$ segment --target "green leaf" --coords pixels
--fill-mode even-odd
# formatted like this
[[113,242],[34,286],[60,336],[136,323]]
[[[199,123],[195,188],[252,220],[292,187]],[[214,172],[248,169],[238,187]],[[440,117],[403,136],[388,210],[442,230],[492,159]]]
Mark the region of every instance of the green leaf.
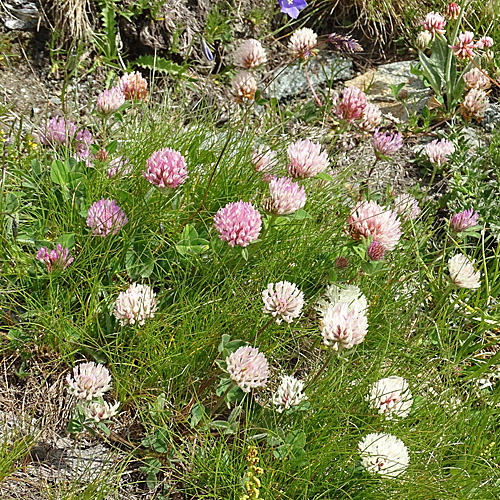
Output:
[[247,261],[248,261],[249,255],[248,249],[247,247],[243,247],[241,251],[241,254],[244,260]]
[[316,178],[323,180],[330,181],[334,181],[334,178],[326,172],[322,172],[318,174],[317,173]]
[[106,147],[106,151],[111,154],[115,153],[117,149],[118,144],[117,140],[113,140],[113,141],[109,143]]
[[62,235],[55,242],[61,244],[61,246],[66,247],[70,249],[74,247],[75,243],[75,234],[73,233],[66,233]]
[[79,433],[83,431],[83,427],[82,423],[74,419],[73,419],[69,421],[68,426],[68,432],[73,433]]
[[150,250],[142,240],[132,245],[127,252],[125,260],[126,268],[127,272],[132,279],[143,278],[147,278],[152,274],[154,267],[154,260]]
[[434,66],[433,61],[427,57],[424,53],[419,51],[419,57],[422,68],[421,73],[427,80],[429,84],[436,94],[439,95],[441,94],[442,83],[442,79],[440,74]]
[[298,220],[311,219],[312,217],[310,214],[303,209],[299,209],[298,211],[294,213],[289,216],[291,220]]
[[69,171],[69,166],[65,163],[59,160],[54,160],[51,165],[50,170],[50,175],[52,182],[58,185],[64,186],[68,184],[70,180]]
[[191,411],[190,425],[192,429],[193,428],[200,422],[205,415],[205,407],[200,403],[196,403],[193,407]]

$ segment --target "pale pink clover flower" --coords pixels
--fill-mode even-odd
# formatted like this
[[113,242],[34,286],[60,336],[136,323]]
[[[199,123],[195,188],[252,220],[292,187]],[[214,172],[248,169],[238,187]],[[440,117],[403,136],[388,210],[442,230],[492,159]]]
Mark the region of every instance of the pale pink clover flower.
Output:
[[270,197],[263,199],[263,207],[266,212],[272,213],[278,215],[288,215],[293,213],[302,208],[305,204],[307,199],[304,187],[297,184],[291,178],[285,177],[272,179],[269,184]]
[[112,200],[108,199],[102,199],[96,202],[89,208],[86,221],[88,226],[92,231],[92,235],[105,237],[112,232],[115,236],[121,228],[127,224],[128,220],[124,212],[117,204],[115,200]]
[[393,250],[399,241],[402,233],[401,228],[401,223],[396,213],[388,208],[384,208],[374,201],[362,201],[355,206],[347,221],[352,235],[356,239],[363,237],[367,239],[370,237],[374,240],[384,245],[388,251]]
[[226,358],[226,368],[232,380],[246,393],[250,392],[252,389],[266,386],[269,378],[269,365],[265,356],[256,348],[249,346],[242,346]]
[[321,150],[321,144],[312,142],[308,139],[297,141],[289,145],[287,151],[290,162],[288,169],[289,174],[293,177],[301,179],[313,177],[327,169],[329,164],[329,160],[327,152]]
[[74,367],[73,372],[73,378],[69,373],[66,380],[69,386],[69,390],[73,395],[79,399],[89,401],[96,398],[102,397],[111,387],[111,376],[108,370],[104,365],[91,362],[82,363]]
[[342,99],[337,95],[334,96],[332,107],[333,111],[339,118],[353,124],[353,121],[362,119],[364,111],[367,106],[367,99],[364,91],[355,86],[350,86],[345,88],[342,94]]
[[234,57],[235,65],[247,69],[255,68],[267,62],[267,58],[265,50],[260,41],[253,39],[248,39],[243,41],[236,51]]
[[283,321],[290,323],[299,316],[304,304],[304,296],[303,292],[299,290],[295,284],[287,281],[283,281],[275,283],[269,283],[266,289],[262,293],[262,297],[264,304],[263,313],[272,315],[276,319],[276,323],[279,324]]
[[446,33],[445,27],[446,23],[445,18],[438,13],[431,12],[426,15],[426,19],[422,22],[423,26],[423,29],[427,31],[431,34],[433,38],[438,34],[445,35]]
[[451,140],[445,139],[436,139],[428,143],[425,147],[425,151],[428,158],[432,165],[436,165],[440,167],[444,164],[449,161],[449,156],[455,152],[455,146]]

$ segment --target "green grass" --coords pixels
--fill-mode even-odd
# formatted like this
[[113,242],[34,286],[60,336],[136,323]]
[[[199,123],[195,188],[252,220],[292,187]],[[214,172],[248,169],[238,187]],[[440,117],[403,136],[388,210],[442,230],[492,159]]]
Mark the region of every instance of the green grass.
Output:
[[[453,236],[438,209],[439,203],[427,200],[425,190],[416,191],[423,213],[416,221],[402,221],[403,235],[398,245],[377,268],[367,262],[365,246],[349,237],[347,220],[357,200],[346,180],[360,164],[336,166],[329,174],[301,181],[307,192],[308,202],[300,213],[275,219],[265,214],[262,238],[243,251],[220,241],[213,227],[213,215],[229,201],[250,201],[260,210],[269,188],[251,166],[251,152],[256,143],[267,142],[279,153],[279,175],[286,175],[286,146],[300,136],[291,132],[297,124],[300,105],[283,110],[272,105],[235,111],[225,123],[218,109],[201,102],[195,110],[182,94],[159,93],[148,103],[125,107],[106,125],[92,112],[90,126],[99,146],[128,158],[134,170],[124,177],[107,178],[108,162],[94,161],[90,167],[72,159],[73,151],[40,146],[36,150],[19,137],[5,151],[0,192],[0,229],[1,347],[6,356],[17,350],[30,370],[30,358],[40,349],[52,348],[65,371],[84,360],[104,363],[113,375],[112,397],[120,402],[123,421],[134,422],[134,432],[120,432],[121,442],[99,430],[98,437],[128,453],[121,466],[92,485],[72,484],[47,487],[47,498],[105,498],[116,493],[119,478],[131,462],[141,469],[143,479],[165,499],[179,490],[186,499],[241,499],[249,445],[258,447],[262,499],[369,499],[496,499],[500,487],[498,433],[498,343],[499,245],[489,230]],[[322,342],[316,303],[329,285],[357,285],[369,300],[369,327],[365,342],[336,356]],[[224,357],[218,348],[224,335],[259,347],[272,367],[269,387],[244,396],[231,390],[226,404],[219,384],[223,375],[216,362]],[[387,432],[402,439],[410,452],[410,464],[405,474],[391,480],[368,474],[361,465],[357,446],[360,439],[372,432]],[[406,378],[415,399],[410,413],[405,419],[386,421],[365,401],[371,384],[391,374]],[[168,146],[185,155],[190,177],[174,192],[162,193],[151,187],[141,173],[151,153]],[[114,301],[133,281],[151,285],[157,294],[158,312],[142,326],[122,327],[113,315]],[[284,280],[294,282],[305,294],[303,314],[291,323],[266,324],[261,294],[268,284]],[[94,238],[86,224],[87,208],[101,198],[116,199],[128,217],[128,224],[115,235]],[[279,414],[269,401],[284,372],[305,381],[309,408]],[[475,291],[449,287],[448,259],[460,251],[473,258],[481,272],[481,287]],[[58,243],[69,247],[75,261],[63,272],[49,273],[35,258],[38,248]],[[0,449],[0,474],[11,475],[25,452],[6,446]],[[468,145],[457,139],[459,150],[445,172],[466,171]],[[391,206],[389,185],[384,192],[365,191],[366,197]],[[300,122],[301,136],[313,139],[323,130]],[[334,266],[338,256],[348,256],[351,265],[343,271]],[[332,161],[336,154],[336,133],[327,147]],[[491,380],[490,387],[479,389],[481,379]]]

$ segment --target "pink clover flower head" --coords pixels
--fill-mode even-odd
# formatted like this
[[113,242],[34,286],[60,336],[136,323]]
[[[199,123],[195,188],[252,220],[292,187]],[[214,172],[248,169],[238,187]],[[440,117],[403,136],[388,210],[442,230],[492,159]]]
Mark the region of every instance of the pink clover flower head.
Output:
[[262,219],[260,214],[253,206],[250,202],[245,202],[241,201],[229,203],[218,211],[214,217],[214,226],[218,233],[221,241],[227,241],[232,248],[237,244],[243,247],[247,246],[252,242],[258,239],[262,224]]
[[367,250],[367,254],[370,259],[374,261],[379,261],[383,259],[386,252],[386,247],[382,244],[374,240],[369,245]]
[[157,309],[155,294],[152,288],[147,285],[142,285],[134,282],[126,291],[120,293],[115,303],[115,307],[113,313],[116,318],[120,321],[121,326],[137,324],[143,326],[146,319],[153,318]]
[[255,68],[267,62],[267,58],[265,50],[259,40],[252,39],[244,40],[236,51],[234,57],[235,65],[247,69]]
[[376,156],[382,155],[385,156],[393,154],[397,152],[402,146],[402,135],[398,132],[391,134],[389,131],[383,132],[378,128],[377,128],[374,133],[372,141]]
[[461,106],[461,110],[462,114],[466,120],[474,119],[479,123],[484,117],[486,112],[489,107],[489,100],[485,91],[477,88],[472,88],[467,93]]
[[249,346],[242,346],[226,358],[227,370],[232,380],[246,393],[250,392],[252,389],[266,386],[269,378],[269,365],[265,356],[256,348]]
[[491,85],[489,78],[486,75],[484,70],[482,71],[475,67],[463,75],[463,78],[468,88],[475,88],[485,90],[489,89]]
[[76,397],[81,400],[85,400],[89,401],[93,399],[102,397],[111,387],[111,376],[108,370],[104,365],[91,362],[82,363],[74,367],[73,372],[73,378],[69,373],[67,376],[68,390]]
[[232,91],[235,99],[237,103],[242,104],[253,100],[257,91],[257,82],[254,76],[249,72],[245,71],[241,71],[236,74],[232,82]]
[[126,100],[141,100],[145,101],[148,97],[147,82],[142,76],[141,72],[133,72],[128,74],[124,74],[119,80],[117,85],[124,95]]
[[347,220],[351,234],[354,239],[371,238],[381,244],[384,245],[387,251],[393,250],[399,241],[402,233],[400,220],[395,212],[387,208],[384,208],[374,201],[362,201],[356,205]]
[[293,177],[301,179],[313,177],[322,172],[329,166],[329,160],[327,152],[321,150],[321,144],[312,142],[308,139],[297,141],[289,145],[287,151],[290,162],[288,169],[289,174]]
[[82,408],[83,412],[87,419],[92,420],[96,423],[103,421],[109,420],[117,414],[120,403],[116,401],[114,405],[108,403],[104,401],[92,401],[85,404]]
[[266,289],[262,293],[262,298],[264,303],[263,314],[270,314],[276,319],[276,323],[279,324],[283,321],[290,323],[299,316],[304,304],[304,296],[303,292],[299,290],[295,284],[287,281],[283,281],[275,283],[269,283]]
[[360,453],[361,461],[362,466],[371,474],[378,474],[383,477],[388,478],[394,478],[404,473],[409,465],[410,459],[407,448],[402,440],[392,435],[383,433],[372,433],[365,436],[358,444],[358,449]]
[[291,18],[295,19],[299,16],[299,11],[308,6],[305,0],[279,0],[280,8],[282,13],[289,15]]
[[292,56],[301,58],[305,60],[309,58],[310,56],[315,55],[315,47],[317,46],[318,38],[317,34],[312,29],[304,27],[296,30],[290,38],[288,47]]
[[125,95],[119,87],[112,87],[111,89],[105,90],[98,95],[97,102],[97,108],[99,112],[105,115],[111,114],[117,111],[125,102]]
[[86,222],[88,227],[92,230],[92,235],[105,237],[111,233],[115,236],[121,228],[128,222],[128,220],[124,212],[117,204],[115,200],[105,199],[104,198],[91,205],[88,211]]
[[331,346],[335,350],[349,349],[363,341],[366,335],[368,327],[368,323],[366,315],[364,311],[359,311],[356,304],[350,305],[344,302],[339,302],[327,308],[320,322],[320,327],[325,345]]
[[177,151],[170,148],[164,148],[164,149],[154,152],[146,162],[146,170],[142,172],[143,176],[153,185],[161,189],[169,188],[173,189],[184,183],[187,178],[188,174],[186,162],[183,156]]
[[66,120],[64,117],[55,116],[47,122],[44,128],[40,134],[40,142],[45,145],[60,146],[64,145],[69,147],[76,133],[76,126],[74,122]]
[[111,160],[108,168],[107,173],[108,178],[111,178],[117,175],[124,177],[132,173],[133,167],[129,161],[129,159],[121,156],[117,156],[117,157]]
[[280,413],[292,407],[297,406],[302,402],[308,399],[306,395],[303,393],[304,387],[304,382],[292,376],[284,375],[281,380],[281,384],[273,395],[272,399],[277,411]]
[[251,161],[254,167],[255,171],[260,172],[271,173],[273,165],[276,161],[277,153],[269,148],[267,145],[260,145],[258,148],[253,150],[251,158]]
[[69,249],[66,247],[63,248],[61,244],[57,244],[56,248],[49,251],[47,247],[43,247],[38,250],[36,257],[39,261],[46,264],[47,268],[47,272],[57,271],[61,271],[65,269],[72,263],[74,259],[69,253]]
[[[339,118],[348,122],[352,123],[356,120],[362,119],[364,111],[367,106],[367,99],[364,91],[355,86],[350,86],[345,88],[342,94],[342,100],[339,99],[338,95],[334,96],[333,107],[333,111]],[[371,110],[373,113],[373,108]]]
[[350,53],[360,52],[364,50],[357,40],[348,35],[343,35],[335,33],[330,33],[327,39],[333,50],[337,52]]
[[90,147],[94,142],[92,134],[88,129],[82,129],[77,132],[76,138],[75,150],[81,155],[83,159],[86,159],[93,155],[92,154]]
[[278,215],[286,215],[291,214],[302,208],[306,202],[306,195],[304,187],[297,184],[291,178],[285,177],[271,179],[269,185],[270,195],[271,196],[263,200],[263,207],[266,212]]
[[486,49],[492,47],[494,43],[494,41],[491,37],[487,36],[485,36],[480,38],[476,44],[477,49]]
[[421,212],[418,202],[414,197],[409,194],[404,194],[397,196],[394,200],[395,211],[404,219],[408,219],[413,220],[419,216]]
[[455,152],[455,146],[451,140],[445,139],[436,139],[427,144],[425,148],[425,152],[431,164],[436,165],[439,167],[449,161],[449,156]]
[[459,16],[461,9],[461,7],[455,2],[450,2],[447,7],[446,11],[446,15],[452,20],[456,20]]
[[404,378],[397,376],[390,376],[379,380],[371,385],[367,399],[371,408],[375,410],[389,420],[396,418],[404,418],[409,414],[413,403],[413,399],[407,382]]
[[426,15],[426,19],[422,22],[424,30],[432,34],[433,40],[437,32],[442,35],[446,34],[445,26],[446,22],[445,18],[438,13],[431,12]]
[[377,127],[381,124],[382,118],[382,113],[380,109],[377,105],[371,103],[367,103],[364,109],[360,118],[361,120],[358,124],[359,128],[360,128],[366,132],[374,132]]
[[475,213],[473,208],[461,212],[452,216],[450,220],[450,226],[453,231],[457,233],[462,232],[468,229],[477,225],[479,219],[479,215],[477,211]]
[[448,266],[449,271],[452,282],[459,288],[476,289],[480,287],[480,278],[481,274],[479,270],[476,273],[474,266],[475,262],[468,259],[468,257],[460,253],[449,259]]
[[458,35],[456,45],[449,47],[452,49],[455,56],[460,59],[472,59],[475,55],[474,50],[476,46],[473,40],[474,36],[472,32],[467,31],[463,33],[462,32]]

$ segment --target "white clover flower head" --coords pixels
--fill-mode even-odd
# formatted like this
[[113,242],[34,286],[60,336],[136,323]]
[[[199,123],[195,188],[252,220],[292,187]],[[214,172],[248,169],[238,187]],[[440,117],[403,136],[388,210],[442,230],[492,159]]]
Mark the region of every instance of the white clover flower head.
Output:
[[455,152],[455,146],[451,140],[445,139],[437,139],[432,141],[425,146],[425,152],[431,164],[436,165],[439,167],[441,166],[449,160],[449,156]]
[[421,212],[418,202],[414,197],[409,194],[402,194],[397,196],[394,200],[395,211],[404,219],[408,219],[413,220],[419,216]]
[[104,420],[109,420],[117,414],[120,403],[116,402],[112,405],[104,401],[101,402],[97,401],[93,401],[83,405],[82,409],[84,414],[88,419],[93,420],[97,423]]
[[313,177],[327,169],[329,164],[329,160],[327,152],[321,150],[321,144],[313,142],[307,139],[294,142],[289,145],[287,151],[290,162],[288,169],[289,174],[293,177],[301,179]]
[[327,308],[320,322],[320,327],[325,345],[331,346],[334,350],[339,351],[345,349],[349,349],[363,341],[366,335],[368,327],[368,321],[365,313],[359,311],[356,305],[349,307],[348,303],[338,303]]
[[226,358],[227,370],[232,380],[245,392],[249,392],[254,388],[263,387],[267,384],[269,376],[269,366],[265,356],[256,348],[249,346],[242,346]]
[[480,288],[480,279],[481,275],[480,270],[476,272],[474,267],[475,261],[470,259],[466,256],[462,254],[458,254],[448,260],[448,265],[449,271],[452,282],[457,286],[461,288],[476,289]]
[[482,71],[475,67],[463,75],[463,78],[468,88],[475,88],[483,90],[486,90],[490,88],[491,84],[489,79],[486,75],[484,70]]
[[149,285],[142,285],[134,282],[126,291],[120,293],[115,303],[115,307],[113,313],[116,318],[120,321],[121,326],[137,324],[143,326],[146,319],[153,318],[157,308],[155,294]]
[[317,44],[317,35],[312,29],[308,28],[302,28],[297,30],[296,30],[290,38],[289,44],[288,46],[291,54],[295,57],[299,57],[303,59],[308,59],[312,55],[314,55],[314,50]]
[[485,91],[481,89],[477,88],[472,88],[467,93],[461,106],[462,115],[468,120],[473,119],[479,122],[484,118],[485,114],[489,107],[489,99]]
[[410,458],[406,447],[402,440],[392,435],[383,433],[371,433],[364,437],[358,444],[358,449],[360,453],[362,466],[369,472],[373,474],[379,474],[384,477],[391,478],[397,477],[405,472],[409,464]]
[[250,73],[246,71],[241,71],[234,76],[232,83],[232,89],[236,102],[242,104],[253,100],[257,91],[257,82],[254,76]]
[[398,376],[392,376],[383,378],[372,384],[366,399],[369,403],[371,408],[377,410],[379,414],[390,420],[394,418],[404,418],[409,414],[413,402],[412,395],[409,389],[407,381],[403,378]]
[[382,113],[380,108],[376,105],[372,103],[367,103],[363,110],[361,120],[358,125],[363,131],[368,132],[374,132],[377,127],[381,124],[382,118]]
[[263,207],[266,212],[272,213],[278,215],[286,215],[291,214],[302,208],[305,204],[307,199],[304,187],[297,184],[291,178],[285,177],[272,179],[269,184],[270,197],[263,199]]
[[283,321],[290,323],[300,315],[304,302],[304,296],[303,292],[299,290],[295,284],[287,281],[283,281],[275,283],[269,283],[266,289],[262,293],[262,298],[264,303],[263,314],[270,314],[276,319],[276,323],[279,324]]
[[415,44],[419,50],[423,51],[427,48],[433,39],[433,34],[428,31],[423,31],[418,34],[418,35],[416,39]]
[[248,39],[243,41],[235,52],[234,59],[235,65],[245,69],[250,69],[255,68],[267,62],[266,52],[262,45],[258,40],[252,39]]
[[91,362],[82,363],[74,367],[73,372],[73,378],[69,373],[67,376],[68,389],[73,395],[79,399],[89,401],[96,398],[102,397],[111,387],[111,376],[108,370],[104,365]]
[[284,375],[281,380],[281,384],[273,395],[273,403],[276,407],[276,409],[280,414],[285,410],[298,405],[303,401],[308,400],[307,396],[303,392],[304,386],[304,382],[292,376]]
[[359,312],[367,314],[368,306],[367,299],[357,286],[353,285],[348,285],[344,287],[339,287],[333,284],[327,287],[325,294],[325,298],[323,298],[318,301],[317,310],[323,317],[329,307],[341,303],[346,303],[349,309],[356,307]]

